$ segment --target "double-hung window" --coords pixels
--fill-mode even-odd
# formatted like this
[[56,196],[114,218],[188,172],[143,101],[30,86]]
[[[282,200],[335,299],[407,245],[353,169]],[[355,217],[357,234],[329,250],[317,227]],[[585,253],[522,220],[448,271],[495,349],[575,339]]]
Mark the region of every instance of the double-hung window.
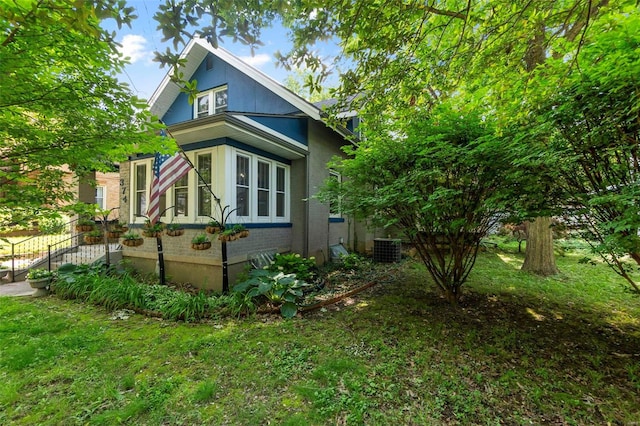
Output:
[[234,169],[235,183],[234,187],[235,213],[236,220],[250,222],[285,222],[289,220],[289,166],[276,161],[238,151],[234,152]]
[[186,174],[181,178],[174,184],[173,189],[174,215],[184,217],[189,215],[189,190],[188,186],[189,180],[189,174]]
[[227,109],[227,86],[223,86],[208,91],[202,92],[198,94],[194,103],[194,118],[199,118],[204,117],[222,112]]
[[102,209],[106,209],[106,204],[105,189],[107,189],[103,186],[98,186],[94,189],[96,189],[95,202],[101,210]]
[[199,177],[197,180],[197,216],[204,217],[210,217],[212,214],[212,196],[211,192],[212,178],[212,157],[211,152],[197,155],[196,165],[199,173]]
[[147,211],[147,162],[135,164],[134,185],[135,190],[134,195],[135,199],[133,212],[135,216],[141,216],[146,215]]
[[250,195],[251,183],[251,175],[250,170],[251,158],[244,155],[237,154],[236,159],[236,216],[246,218],[250,217],[251,205]]

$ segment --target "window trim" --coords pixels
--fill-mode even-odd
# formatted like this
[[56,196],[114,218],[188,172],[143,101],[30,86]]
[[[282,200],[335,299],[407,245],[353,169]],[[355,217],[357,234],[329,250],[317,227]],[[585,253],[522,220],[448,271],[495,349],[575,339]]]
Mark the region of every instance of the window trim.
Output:
[[[233,210],[226,221],[230,223],[281,224],[289,223],[291,215],[291,166],[268,157],[245,151],[226,145],[223,151],[217,150],[221,147],[213,147],[186,152],[188,157],[196,165],[199,156],[210,155],[211,165],[211,180],[208,184],[215,193],[222,193],[222,205],[230,205],[232,210],[236,207],[236,183],[237,159],[238,155],[248,158],[250,178],[249,185],[249,216],[237,216]],[[206,223],[211,220],[209,216],[199,216],[198,201],[200,183],[197,173],[190,171],[188,175],[188,216],[178,216],[172,209],[168,209],[161,218],[164,223],[174,222],[188,224]],[[147,219],[143,216],[136,216],[136,196],[139,191],[136,189],[137,167],[145,164],[145,173],[146,185],[144,192],[147,208],[153,169],[153,157],[148,158],[132,159],[130,163],[130,214],[130,223],[141,224]],[[269,164],[269,216],[258,216],[258,187],[258,162]],[[165,193],[166,205],[170,206],[175,204],[175,184]],[[278,170],[282,170],[284,174],[284,191],[277,191],[277,176]],[[277,216],[278,193],[284,198],[284,216]],[[219,219],[219,212],[212,195],[211,204],[211,213],[214,218]],[[215,180],[225,175],[224,183]]]
[[[193,118],[196,119],[205,117],[217,114],[226,111],[228,108],[228,89],[227,85],[223,85],[206,91],[201,92],[197,94],[193,103]],[[227,102],[224,107],[224,109],[219,110],[216,108],[215,101],[216,99],[215,94],[223,91],[227,91]],[[208,97],[209,105],[208,109],[208,113],[205,115],[199,116],[199,100],[207,95]]]
[[[96,204],[98,205],[100,209],[104,209],[103,210],[107,208],[107,187],[104,185],[98,185],[94,188],[96,189],[95,200]],[[102,198],[102,204],[101,206],[99,202],[98,204],[98,190],[102,189],[102,195],[101,200]]]
[[206,190],[207,186],[212,189],[214,169],[214,153],[213,149],[206,149],[208,150],[193,151],[193,163],[197,169],[199,166],[199,158],[202,156],[209,156],[210,167],[209,174],[209,182],[204,183],[200,181],[199,177],[195,172],[194,193],[194,208],[193,212],[196,221],[201,220],[209,221],[215,213],[215,200],[212,194],[210,197],[209,204],[210,215],[200,215],[200,191],[202,187]]
[[[143,222],[145,218],[137,215],[138,194],[142,193],[144,197],[144,209],[148,208],[149,188],[151,182],[150,180],[152,172],[152,164],[153,158],[136,161],[132,161],[131,169],[131,189],[130,218],[132,223]],[[143,190],[138,189],[138,166],[145,166],[145,186]],[[144,214],[147,212],[140,212],[140,216]]]
[[[230,221],[237,223],[286,223],[290,222],[290,179],[291,173],[290,166],[272,159],[248,152],[235,148],[231,148],[228,162],[231,166],[230,174],[233,178],[229,180],[228,187],[233,210],[229,218]],[[238,216],[235,210],[236,206],[237,188],[236,182],[237,170],[237,156],[245,157],[249,159],[249,216]],[[258,162],[269,164],[269,216],[258,216]],[[274,187],[277,181],[277,172],[278,168],[284,170],[284,181],[285,189],[280,193],[284,193],[284,216],[277,216],[277,192]]]

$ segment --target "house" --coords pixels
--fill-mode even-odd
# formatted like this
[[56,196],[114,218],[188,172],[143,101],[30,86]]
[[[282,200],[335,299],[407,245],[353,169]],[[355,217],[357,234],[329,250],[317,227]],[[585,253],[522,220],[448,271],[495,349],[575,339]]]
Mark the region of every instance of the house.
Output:
[[[222,245],[213,237],[212,249],[199,251],[190,249],[191,238],[202,232],[211,218],[222,219],[220,207],[224,209],[227,224],[242,224],[251,231],[248,237],[227,244],[229,281],[232,285],[239,273],[243,272],[251,259],[262,253],[294,252],[322,263],[330,260],[330,247],[342,243],[352,249],[357,236],[360,251],[370,248],[373,236],[362,226],[341,215],[338,208],[320,203],[314,196],[327,178],[341,179],[339,175],[327,168],[327,163],[334,155],[343,155],[340,147],[348,143],[354,121],[347,122],[344,128],[332,129],[323,121],[323,111],[223,49],[212,47],[206,40],[195,38],[185,48],[181,56],[187,60],[181,71],[186,79],[196,79],[199,92],[193,104],[167,74],[150,100],[151,111],[161,119],[197,170],[192,170],[169,189],[161,201],[162,223],[183,223],[186,233],[179,237],[162,237],[165,272],[171,281],[188,282],[200,288],[222,290]],[[152,176],[153,156],[134,156],[120,165],[121,187],[120,217],[135,229],[144,223]],[[124,249],[124,255],[136,269],[152,272],[155,268],[158,257],[155,239],[147,239],[142,246]]]

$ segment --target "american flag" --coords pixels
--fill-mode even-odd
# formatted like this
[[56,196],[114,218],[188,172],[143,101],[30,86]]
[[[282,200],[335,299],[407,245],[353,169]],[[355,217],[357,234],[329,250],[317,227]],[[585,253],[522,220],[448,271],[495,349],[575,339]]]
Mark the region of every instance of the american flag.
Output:
[[151,184],[149,208],[147,213],[150,223],[155,224],[159,219],[160,213],[159,211],[160,197],[170,187],[192,169],[192,164],[178,152],[174,155],[162,154],[156,153],[154,161],[153,172],[153,179]]

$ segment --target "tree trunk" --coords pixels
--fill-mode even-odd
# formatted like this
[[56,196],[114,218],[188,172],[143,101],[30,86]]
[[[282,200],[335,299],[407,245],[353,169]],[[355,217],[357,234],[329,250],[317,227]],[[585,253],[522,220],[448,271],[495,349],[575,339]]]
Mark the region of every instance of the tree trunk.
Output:
[[559,272],[556,265],[553,247],[553,236],[551,226],[551,217],[537,217],[534,221],[526,223],[528,232],[525,255],[525,259],[521,270],[531,272],[538,275],[546,276],[553,275]]

